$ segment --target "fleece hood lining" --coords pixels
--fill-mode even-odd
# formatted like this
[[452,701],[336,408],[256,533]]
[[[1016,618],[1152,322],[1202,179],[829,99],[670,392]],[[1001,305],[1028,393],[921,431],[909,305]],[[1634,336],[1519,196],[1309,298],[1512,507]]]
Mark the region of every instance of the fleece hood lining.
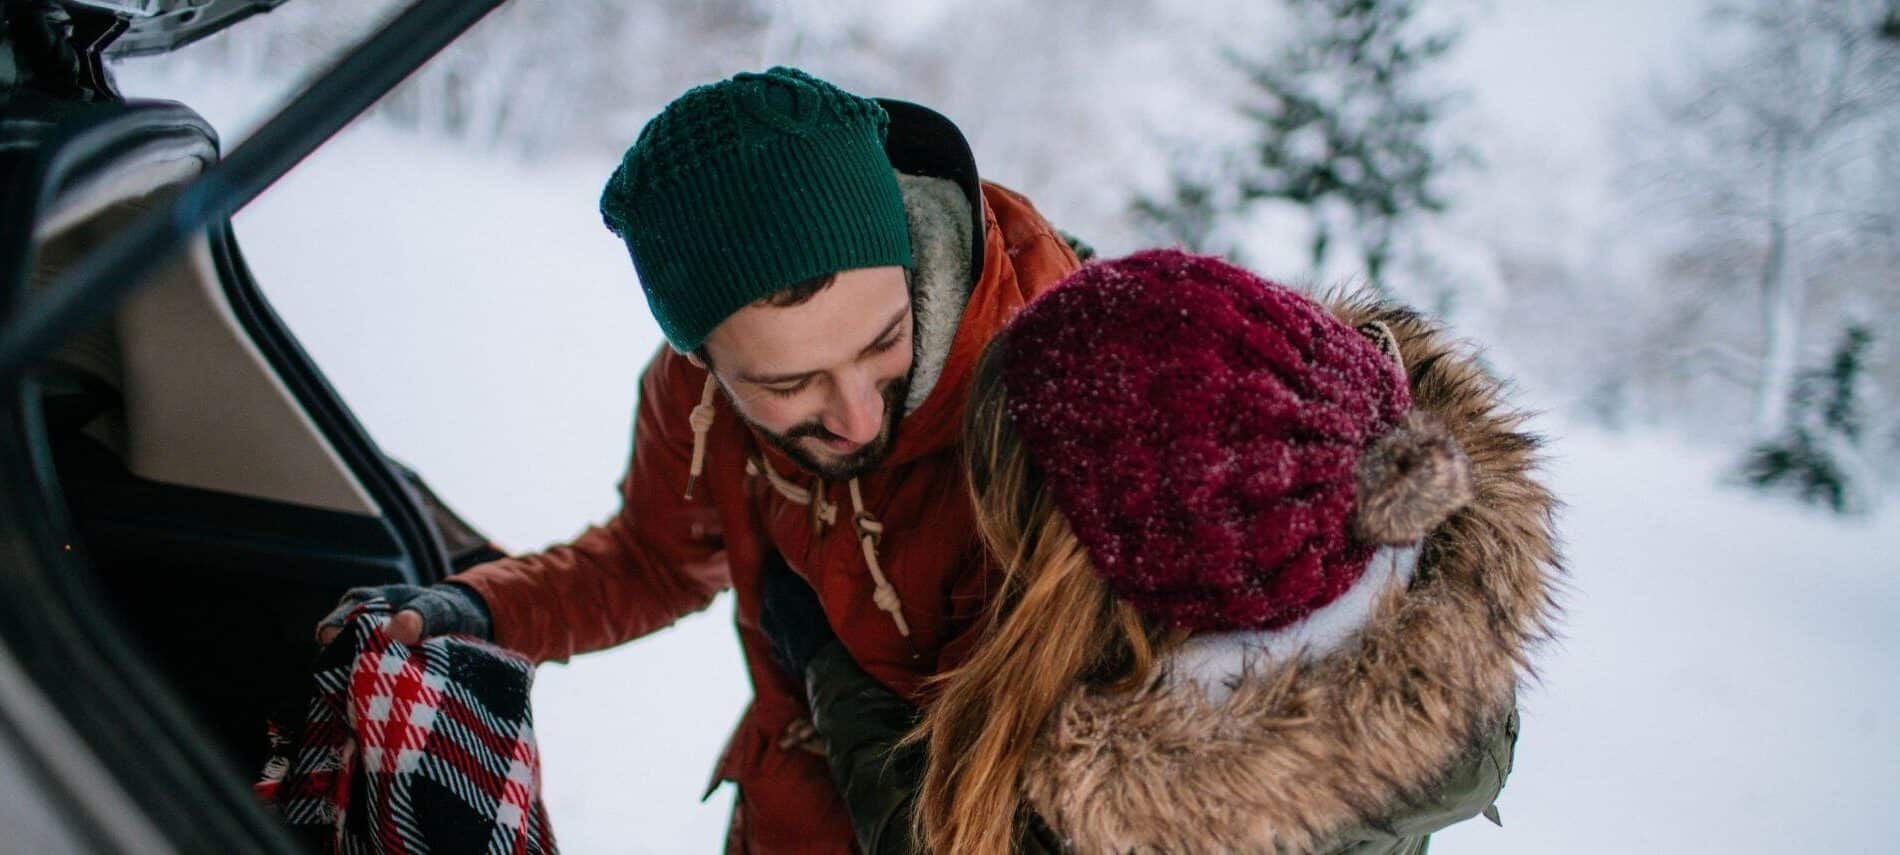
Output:
[[1180,684],[1195,686],[1210,705],[1223,704],[1249,676],[1297,659],[1310,662],[1345,649],[1370,620],[1379,599],[1393,589],[1408,585],[1417,567],[1418,551],[1415,547],[1381,547],[1358,580],[1339,597],[1295,623],[1278,629],[1196,633],[1168,655],[1163,665],[1168,678]]
[[956,182],[946,179],[898,173],[898,180],[909,222],[913,260],[910,282],[913,312],[913,364],[908,395],[902,411],[907,414],[919,408],[935,388],[943,370],[974,283],[970,259],[974,241],[972,205]]

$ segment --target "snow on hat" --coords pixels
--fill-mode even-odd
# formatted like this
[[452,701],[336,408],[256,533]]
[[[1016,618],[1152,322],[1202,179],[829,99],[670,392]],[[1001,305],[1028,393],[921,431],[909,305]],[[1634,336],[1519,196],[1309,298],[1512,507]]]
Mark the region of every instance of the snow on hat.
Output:
[[1285,627],[1339,597],[1363,574],[1378,544],[1415,541],[1470,498],[1469,467],[1449,435],[1407,414],[1412,402],[1394,341],[1382,325],[1359,331],[1339,321],[1310,299],[1218,259],[1162,249],[1086,266],[1025,308],[1009,326],[1003,378],[1010,416],[1099,575],[1115,594],[1164,626],[1202,631]]

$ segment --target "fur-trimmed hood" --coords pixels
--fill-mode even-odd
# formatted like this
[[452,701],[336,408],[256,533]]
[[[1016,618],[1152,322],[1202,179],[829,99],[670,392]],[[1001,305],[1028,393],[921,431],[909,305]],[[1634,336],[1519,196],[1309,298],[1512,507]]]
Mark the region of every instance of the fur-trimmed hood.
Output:
[[1551,523],[1556,501],[1535,477],[1539,439],[1522,431],[1525,415],[1505,404],[1503,386],[1440,329],[1407,310],[1351,296],[1327,300],[1328,310],[1351,327],[1381,321],[1395,338],[1413,390],[1414,410],[1442,421],[1470,460],[1472,500],[1431,532],[1417,549],[1386,550],[1354,591],[1320,625],[1253,639],[1195,639],[1172,653],[1157,678],[1144,689],[1116,694],[1080,688],[1060,705],[1024,770],[1025,799],[1046,823],[1080,852],[1297,852],[1314,850],[1347,829],[1366,826],[1429,796],[1439,777],[1512,709],[1516,687],[1531,674],[1530,653],[1551,631],[1560,566]]

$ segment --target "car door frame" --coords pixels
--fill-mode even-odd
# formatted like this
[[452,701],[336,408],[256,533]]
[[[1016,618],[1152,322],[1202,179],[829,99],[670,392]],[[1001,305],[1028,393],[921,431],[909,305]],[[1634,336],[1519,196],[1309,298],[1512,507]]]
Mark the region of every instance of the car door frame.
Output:
[[[498,4],[501,0],[420,0],[349,52],[242,145],[32,301],[16,286],[0,313],[0,644],[26,680],[0,691],[0,732],[25,758],[21,771],[93,851],[152,851],[153,839],[179,851],[297,852],[282,826],[262,811],[243,781],[235,780],[191,717],[120,627],[104,616],[102,592],[72,545],[75,540],[53,467],[31,369],[72,333],[107,316],[163,260],[189,240],[211,235],[223,281],[256,340],[318,422],[362,442],[339,446],[357,472],[383,472],[388,509],[408,508],[402,536],[429,569],[413,571],[418,581],[444,574],[442,550],[423,547],[430,524],[403,492],[403,486],[258,293],[228,231],[230,216]],[[34,225],[53,194],[92,163],[105,163],[135,145],[216,145],[215,134],[188,110],[160,105],[136,110],[90,111],[74,106],[53,145],[37,149],[0,177],[12,200],[0,236],[0,274],[19,287],[31,269]],[[51,729],[29,712],[50,708],[60,720]]]

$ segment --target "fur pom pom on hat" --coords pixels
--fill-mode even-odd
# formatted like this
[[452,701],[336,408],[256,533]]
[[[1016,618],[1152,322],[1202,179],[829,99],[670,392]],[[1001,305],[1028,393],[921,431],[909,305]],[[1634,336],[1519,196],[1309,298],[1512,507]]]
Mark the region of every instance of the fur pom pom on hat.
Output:
[[1116,595],[1165,626],[1200,631],[1275,629],[1295,622],[1342,595],[1363,574],[1378,544],[1416,540],[1469,498],[1469,474],[1455,442],[1419,418],[1408,418],[1411,400],[1395,343],[1382,327],[1361,331],[1340,322],[1312,300],[1218,259],[1171,251],[1152,251],[1084,267],[1024,309],[1008,328],[1003,376],[1011,419],[1099,574]]

